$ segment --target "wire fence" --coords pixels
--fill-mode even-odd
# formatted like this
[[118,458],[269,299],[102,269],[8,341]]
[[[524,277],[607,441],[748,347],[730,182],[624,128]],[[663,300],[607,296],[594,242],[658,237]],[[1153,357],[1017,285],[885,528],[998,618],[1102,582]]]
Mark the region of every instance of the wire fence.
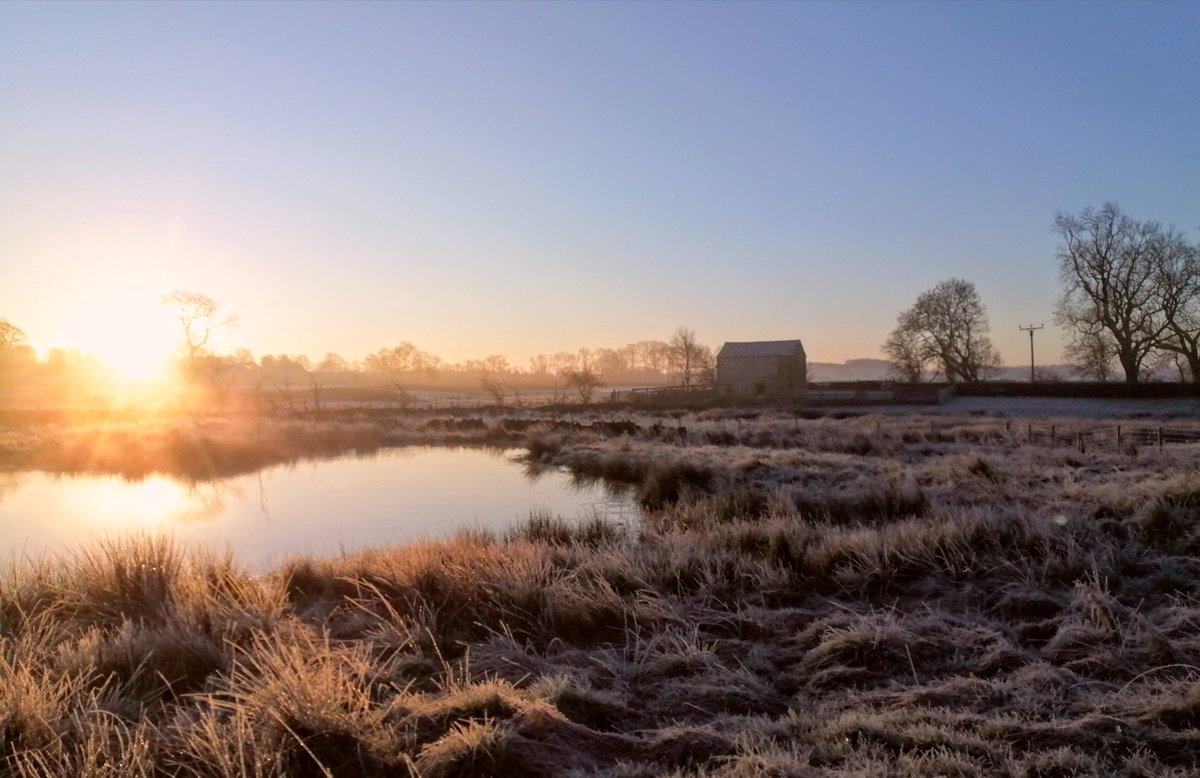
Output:
[[1161,426],[1149,427],[1144,426],[1110,425],[1085,429],[1063,425],[1047,425],[1027,424],[1025,428],[1025,441],[1031,444],[1074,447],[1081,451],[1091,450],[1120,450],[1132,447],[1139,448],[1154,446],[1161,448],[1167,445],[1200,444],[1200,429]]

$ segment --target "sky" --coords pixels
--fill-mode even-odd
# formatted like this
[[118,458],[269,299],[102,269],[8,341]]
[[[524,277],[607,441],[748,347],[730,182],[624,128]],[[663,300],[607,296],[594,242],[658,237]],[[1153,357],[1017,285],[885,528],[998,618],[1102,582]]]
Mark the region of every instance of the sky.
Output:
[[221,348],[353,359],[404,340],[452,362],[499,352],[521,367],[534,354],[668,338],[682,324],[704,342],[801,338],[812,362],[876,357],[895,320],[921,292],[952,276],[973,280],[989,312],[992,338],[1006,364],[1027,364],[1029,337],[1017,327],[1038,323],[1039,362],[1059,360],[1055,213],[1115,201],[1136,218],[1161,221],[1200,239],[1200,3],[817,3],[543,3],[106,3],[0,2],[0,316],[23,329],[34,348],[71,347],[105,353],[166,350],[178,332],[160,298],[176,288],[204,292],[239,319],[221,332]]

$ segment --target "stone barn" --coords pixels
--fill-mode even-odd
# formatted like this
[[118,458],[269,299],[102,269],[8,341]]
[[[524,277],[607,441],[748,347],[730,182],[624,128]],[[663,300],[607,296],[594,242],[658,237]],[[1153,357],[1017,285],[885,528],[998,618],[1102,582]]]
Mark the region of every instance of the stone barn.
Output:
[[781,341],[726,342],[717,354],[716,387],[722,396],[764,397],[787,397],[800,395],[805,391],[807,374],[806,356],[801,340],[779,340]]

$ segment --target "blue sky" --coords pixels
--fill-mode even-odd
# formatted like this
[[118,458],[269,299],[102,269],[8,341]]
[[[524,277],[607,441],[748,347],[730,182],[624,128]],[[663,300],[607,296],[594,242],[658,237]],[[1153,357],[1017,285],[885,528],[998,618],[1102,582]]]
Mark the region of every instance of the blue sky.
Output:
[[532,354],[668,337],[678,324],[693,327],[703,342],[801,337],[814,361],[876,357],[898,314],[922,291],[953,275],[974,280],[990,312],[993,338],[1007,363],[1025,363],[1029,340],[1017,325],[1046,322],[1038,343],[1047,361],[1057,359],[1054,213],[1114,199],[1136,217],[1163,221],[1200,236],[1200,3],[629,3],[0,3],[0,315],[25,329],[34,345],[104,349],[103,341],[173,334],[156,297],[177,287],[205,291],[241,318],[225,343],[262,353],[341,353],[351,359],[406,339],[451,361],[501,352],[520,365]]

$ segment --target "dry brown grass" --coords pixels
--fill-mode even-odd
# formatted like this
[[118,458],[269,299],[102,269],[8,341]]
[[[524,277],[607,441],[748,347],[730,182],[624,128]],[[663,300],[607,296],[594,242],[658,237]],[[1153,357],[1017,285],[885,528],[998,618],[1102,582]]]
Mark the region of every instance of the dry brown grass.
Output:
[[636,484],[652,509],[638,528],[536,515],[501,538],[472,532],[449,540],[328,558],[295,557],[267,576],[252,576],[227,557],[186,553],[162,538],[115,541],[5,571],[0,632],[0,772],[13,775],[811,776],[830,775],[1190,775],[1200,769],[1200,533],[1200,474],[1188,449],[1128,453],[1027,447],[989,420],[854,419],[732,419],[712,415],[654,429],[648,416],[636,434],[560,429],[536,419],[516,434],[541,436],[537,457]]

